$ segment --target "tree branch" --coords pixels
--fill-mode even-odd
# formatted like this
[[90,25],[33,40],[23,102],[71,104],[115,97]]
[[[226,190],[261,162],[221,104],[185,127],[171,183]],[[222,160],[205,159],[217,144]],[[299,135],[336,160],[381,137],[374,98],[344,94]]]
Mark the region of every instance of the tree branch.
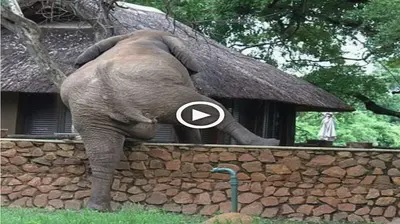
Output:
[[323,14],[319,13],[319,14],[312,11],[307,12],[316,18],[317,18],[321,19],[327,22],[337,26],[341,26],[358,29],[365,32],[369,34],[373,34],[376,33],[376,30],[370,26],[366,26],[363,21],[347,19],[341,19],[329,17]]
[[[317,12],[311,10],[306,7],[305,1],[302,1],[301,9],[299,10],[295,8],[298,6],[284,3],[279,3],[278,4],[279,0],[275,0],[266,6],[262,11],[265,15],[267,11],[273,10],[288,11],[293,12],[295,11],[297,15],[295,16],[300,16],[304,18],[308,16],[325,21],[327,23],[334,24],[332,25],[346,27],[358,29],[367,33],[372,34],[376,33],[376,29],[375,31],[373,27],[365,25],[364,21],[340,18],[335,18],[327,16],[325,13]],[[362,2],[369,0],[347,0],[348,2],[352,2],[356,4]],[[279,23],[279,20],[276,21]]]
[[22,13],[16,0],[9,1],[2,1],[1,8],[1,20],[3,25],[11,31],[15,33],[19,38],[21,38],[32,58],[38,65],[41,72],[49,78],[56,86],[59,89],[66,76],[50,58],[48,53],[42,45],[40,41],[40,30],[36,23],[30,20],[25,18]]
[[274,6],[279,0],[274,0],[269,4],[266,6],[269,8],[273,8]]
[[328,59],[324,59],[320,60],[321,59],[316,60],[310,59],[299,59],[291,60],[296,63],[297,62],[307,62],[314,63],[327,62],[331,62],[337,60],[344,60],[361,61],[365,61],[373,55],[370,53],[367,54],[361,58],[350,58],[341,56],[333,58]]
[[94,1],[61,1],[60,4],[62,4],[66,7],[71,9],[75,14],[83,20],[87,22],[92,26],[95,31],[95,41],[97,42],[103,39],[105,39],[114,35],[114,29],[113,24],[109,16],[111,11],[116,3],[116,1],[114,0],[109,1],[105,0],[96,0]]
[[240,49],[240,52],[244,52],[243,51],[251,48],[260,47],[264,47],[265,45],[269,45],[272,43],[267,42],[269,43],[261,43],[249,45],[245,46],[247,45],[242,45],[243,48]]
[[378,105],[370,99],[367,97],[363,95],[358,93],[354,93],[353,96],[361,101],[365,104],[366,109],[371,111],[376,114],[378,114],[392,116],[400,118],[400,112],[398,111],[391,110]]

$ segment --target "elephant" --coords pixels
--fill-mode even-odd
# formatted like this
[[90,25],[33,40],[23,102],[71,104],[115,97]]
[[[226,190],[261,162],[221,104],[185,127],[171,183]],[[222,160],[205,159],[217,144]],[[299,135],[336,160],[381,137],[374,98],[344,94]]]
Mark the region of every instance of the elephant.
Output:
[[122,153],[125,138],[130,137],[144,141],[154,138],[158,123],[174,125],[179,142],[190,143],[201,143],[201,137],[198,129],[191,129],[179,124],[175,115],[178,108],[187,103],[194,101],[205,101],[217,104],[226,111],[223,121],[215,127],[231,136],[240,144],[255,145],[279,145],[279,140],[262,138],[254,134],[238,123],[226,109],[218,102],[197,92],[191,79],[192,75],[201,72],[199,64],[180,38],[168,32],[152,30],[138,30],[131,33],[112,37],[98,42],[84,51],[76,60],[77,69],[66,78],[59,89],[62,101],[71,111],[74,127],[81,137],[87,153],[91,170],[92,188],[87,208],[102,211],[110,211],[110,203],[111,199],[110,190],[113,179],[113,175]]

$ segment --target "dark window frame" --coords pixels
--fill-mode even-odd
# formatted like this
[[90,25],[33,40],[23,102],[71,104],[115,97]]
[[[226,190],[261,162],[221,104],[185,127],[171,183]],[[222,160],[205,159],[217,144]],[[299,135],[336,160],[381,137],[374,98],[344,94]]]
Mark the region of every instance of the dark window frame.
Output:
[[[63,103],[59,95],[54,93],[20,93],[19,99],[18,110],[17,122],[16,133],[21,134],[46,135],[53,135],[55,131],[55,133],[63,133],[68,132],[66,125],[66,119],[68,109]],[[30,129],[34,129],[33,128],[29,122],[34,122],[34,118],[30,117],[34,115],[35,106],[31,107],[35,103],[39,103],[39,101],[45,101],[44,103],[50,104],[50,107],[43,109],[45,112],[54,116],[55,125],[54,132],[44,133],[46,134],[40,134],[30,133]]]

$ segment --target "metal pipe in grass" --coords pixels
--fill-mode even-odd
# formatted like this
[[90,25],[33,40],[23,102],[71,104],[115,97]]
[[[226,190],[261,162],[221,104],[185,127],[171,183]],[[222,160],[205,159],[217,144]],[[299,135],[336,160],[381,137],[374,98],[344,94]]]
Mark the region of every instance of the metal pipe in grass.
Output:
[[231,192],[231,211],[233,212],[237,212],[238,204],[238,182],[237,175],[235,171],[229,168],[213,168],[211,171],[211,172],[216,173],[229,173],[230,177]]

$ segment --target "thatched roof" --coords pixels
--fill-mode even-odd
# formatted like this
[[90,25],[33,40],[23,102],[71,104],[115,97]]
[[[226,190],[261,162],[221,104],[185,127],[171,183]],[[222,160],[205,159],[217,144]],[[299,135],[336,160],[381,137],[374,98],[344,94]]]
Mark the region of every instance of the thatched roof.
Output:
[[[119,34],[132,32],[138,29],[154,29],[172,32],[184,40],[192,51],[197,57],[203,69],[201,73],[194,76],[195,85],[201,93],[214,97],[229,98],[259,99],[283,102],[297,105],[301,108],[316,110],[339,111],[348,111],[353,109],[333,95],[293,75],[288,74],[272,66],[241,54],[195,32],[183,24],[166,17],[163,13],[142,10],[135,8],[117,9],[114,13],[114,17],[119,21],[114,23]],[[56,92],[55,87],[47,78],[41,75],[38,68],[26,51],[24,46],[18,41],[17,37],[6,30],[2,30],[1,37],[2,91],[25,92]],[[67,73],[74,71],[73,62],[77,56],[93,43],[93,34],[91,29],[78,29],[74,26],[63,25],[63,26],[43,29],[43,41],[53,59],[58,63],[63,71]]]

